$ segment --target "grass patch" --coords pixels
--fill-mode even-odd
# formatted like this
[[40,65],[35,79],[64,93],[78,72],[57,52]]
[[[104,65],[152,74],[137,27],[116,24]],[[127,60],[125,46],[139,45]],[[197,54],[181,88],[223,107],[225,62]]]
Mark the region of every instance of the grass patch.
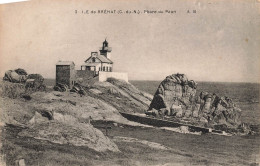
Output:
[[4,82],[1,82],[2,96],[7,97],[14,99],[19,97],[23,94],[25,94],[25,85],[20,83],[11,83],[6,81],[2,81]]

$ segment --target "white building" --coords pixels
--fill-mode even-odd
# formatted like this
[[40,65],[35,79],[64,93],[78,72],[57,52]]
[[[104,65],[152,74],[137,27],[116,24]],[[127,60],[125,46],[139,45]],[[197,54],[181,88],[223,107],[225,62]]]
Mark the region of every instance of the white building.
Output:
[[111,60],[111,54],[112,48],[110,47],[108,47],[108,43],[106,40],[103,42],[103,46],[98,50],[101,52],[91,52],[91,56],[85,60],[85,63],[81,65],[81,70],[77,70],[77,78],[81,78],[83,80],[88,81],[92,78],[97,76],[98,77],[98,81],[102,81],[101,82],[108,80],[107,79],[112,77],[113,78],[119,79],[128,82],[128,75],[127,73],[117,72],[113,72],[113,63]]
[[100,54],[97,52],[91,52],[91,56],[87,59],[83,65],[81,65],[81,70],[93,71],[97,74],[100,72],[98,71],[108,72],[112,72],[113,70],[113,62],[109,59],[111,58],[111,54],[112,48],[110,47],[108,47],[108,43],[105,39],[104,43],[103,41],[103,45],[100,49]]

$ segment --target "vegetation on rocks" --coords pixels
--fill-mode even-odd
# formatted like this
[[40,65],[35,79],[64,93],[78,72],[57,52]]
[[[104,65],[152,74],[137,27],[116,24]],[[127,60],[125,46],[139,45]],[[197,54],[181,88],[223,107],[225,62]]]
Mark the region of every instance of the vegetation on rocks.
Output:
[[11,83],[6,81],[2,81],[0,87],[1,85],[1,95],[7,97],[11,98],[13,99],[21,96],[25,93],[26,89],[25,90],[25,85],[20,83]]

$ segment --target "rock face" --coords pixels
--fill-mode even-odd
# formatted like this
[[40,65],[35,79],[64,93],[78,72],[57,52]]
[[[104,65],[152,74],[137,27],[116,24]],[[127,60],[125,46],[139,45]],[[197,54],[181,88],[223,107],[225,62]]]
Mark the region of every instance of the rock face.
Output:
[[175,111],[175,107],[177,107],[181,105],[185,106],[189,106],[190,104],[194,102],[196,91],[196,82],[195,82],[191,80],[190,82],[184,74],[175,74],[173,75],[167,76],[165,80],[162,81],[158,88],[150,105],[150,109],[154,108],[158,110],[162,108],[167,108],[169,112],[171,110]]
[[91,92],[92,96],[105,102],[108,103],[117,109],[117,110],[130,112],[132,113],[136,112],[143,113],[148,109],[151,102],[152,96],[146,93],[139,90],[134,86],[133,85],[122,80],[118,80],[113,78],[109,78],[108,77],[107,82],[98,82],[94,83],[91,87],[91,89],[96,89],[103,93],[101,94]]
[[14,70],[9,70],[5,72],[5,77],[4,75],[3,80],[15,83],[24,83],[26,81],[27,77],[27,72],[23,69],[17,68],[19,69],[17,69],[13,71]]
[[84,123],[69,125],[65,124],[54,121],[46,121],[48,122],[37,123],[33,124],[29,129],[26,129],[19,133],[19,136],[32,137],[37,138],[35,139],[47,140],[54,143],[63,144],[70,144],[76,146],[86,146],[90,148],[100,152],[110,150],[108,151],[119,152],[119,150],[116,144],[103,134],[100,130],[96,129],[90,124],[82,124]]
[[[40,91],[35,91],[30,94],[31,100],[24,100],[24,98],[17,97],[12,99],[6,97],[9,93],[13,95],[13,92],[17,93],[21,85],[21,93],[26,91],[25,85],[21,83],[14,83],[7,81],[0,82],[0,111],[0,124],[10,124],[23,127],[19,133],[19,137],[31,137],[38,140],[46,140],[53,143],[87,147],[99,152],[110,151],[119,152],[117,145],[99,130],[92,126],[90,122],[93,121],[112,121],[116,123],[131,125],[141,125],[137,123],[129,121],[118,112],[123,110],[128,111],[136,111],[143,112],[148,109],[152,96],[141,91],[140,91],[132,85],[126,82],[114,79],[110,79],[110,82],[97,82],[87,87],[83,96],[80,92],[82,86],[74,86],[74,91],[61,92],[55,91],[48,91],[44,92]],[[30,79],[41,79],[40,75],[34,75]],[[15,95],[20,97],[20,91],[19,94]],[[17,88],[13,87],[17,84]]]
[[229,127],[237,127],[241,123],[240,120],[241,110],[238,108],[236,106],[230,98],[226,97],[222,97],[215,94],[211,94],[207,92],[202,92],[198,95],[196,92],[197,84],[194,80],[190,80],[183,74],[172,74],[174,75],[167,76],[160,84],[158,88],[150,105],[149,110],[155,109],[159,111],[165,109],[167,110],[165,114],[179,118],[184,119],[195,119],[200,122],[203,123],[215,125],[225,125]]
[[42,75],[38,74],[29,74],[27,78],[26,83],[25,82],[26,89],[30,89],[29,88],[32,90],[37,91],[45,91],[46,87],[46,85],[44,83],[44,79]]
[[44,78],[39,74],[29,74],[23,69],[19,68],[15,70],[10,70],[6,71],[4,76],[3,79],[3,83],[1,83],[0,87],[2,87],[2,90],[0,91],[3,95],[4,96],[11,98],[15,98],[20,97],[30,100],[30,98],[29,94],[36,91],[44,91],[46,90],[46,86],[43,81],[44,81]]

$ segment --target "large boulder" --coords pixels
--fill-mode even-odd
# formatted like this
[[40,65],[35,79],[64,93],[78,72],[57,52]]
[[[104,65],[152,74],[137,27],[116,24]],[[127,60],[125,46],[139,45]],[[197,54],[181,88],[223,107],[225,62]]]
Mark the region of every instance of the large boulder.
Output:
[[14,70],[17,74],[22,75],[28,75],[28,73],[23,69],[19,68]]
[[19,68],[14,70],[9,70],[5,72],[5,74],[3,78],[4,81],[7,81],[13,83],[20,83],[25,84],[26,92],[33,91],[45,91],[46,89],[46,85],[42,82],[44,82],[44,78],[39,74],[29,74],[23,69]]
[[28,128],[19,132],[18,136],[28,137],[32,137],[36,139],[45,140],[58,144],[68,144],[76,146],[85,146],[100,152],[108,151],[119,152],[119,150],[116,144],[107,137],[99,130],[95,128],[90,124],[80,123],[76,123],[72,124],[72,125],[55,121],[45,121],[47,122],[35,123],[33,124]]
[[191,104],[194,101],[196,92],[196,85],[197,85],[195,81],[189,81],[187,77],[183,74],[172,74],[174,75],[167,76],[161,83],[158,88],[150,105],[150,109],[154,108],[158,110],[162,108],[171,108],[173,104],[174,105],[183,105],[187,106]]
[[46,87],[46,85],[44,83],[44,79],[42,75],[38,74],[29,74],[26,81],[25,85],[27,89],[30,89],[34,91],[45,91]]
[[40,74],[29,74],[28,77],[28,79],[33,79],[37,82],[42,83],[44,82],[44,79],[42,75]]
[[15,71],[11,70],[6,71],[4,76],[3,79],[3,80],[8,81],[14,83],[24,83],[26,81],[27,77],[27,72],[26,74],[25,70],[21,69],[18,70],[17,68]]
[[189,80],[184,74],[172,74],[174,75],[167,76],[160,84],[158,88],[150,105],[149,110],[153,110],[154,109],[159,110],[166,109],[171,111],[168,115],[174,116],[178,118],[193,119],[197,120],[199,122],[208,123],[208,125],[225,125],[229,127],[238,127],[241,123],[240,119],[241,111],[233,102],[231,98],[220,96],[206,92],[201,92],[198,94],[196,94],[197,83],[193,80]]

